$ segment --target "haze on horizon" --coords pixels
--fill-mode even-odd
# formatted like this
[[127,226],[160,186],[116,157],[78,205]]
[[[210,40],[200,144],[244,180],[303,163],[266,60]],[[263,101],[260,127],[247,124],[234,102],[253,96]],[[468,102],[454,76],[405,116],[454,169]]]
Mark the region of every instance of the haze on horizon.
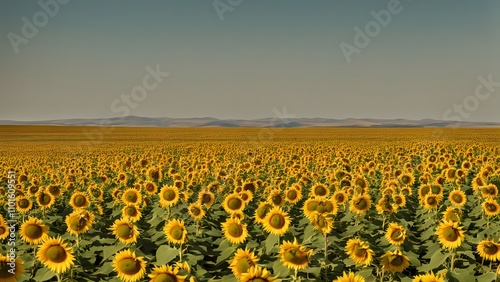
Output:
[[[438,2],[401,0],[349,1],[250,0],[136,1],[128,0],[88,1],[52,0],[28,1],[5,0],[0,5],[0,84],[2,88],[0,119],[25,121],[76,118],[95,118],[118,117],[125,114],[148,117],[212,117],[222,119],[254,119],[276,116],[276,111],[297,117],[411,119],[415,120],[429,118],[441,120],[446,112],[449,118],[457,117],[457,106],[465,111],[464,121],[500,121],[500,1],[443,0]],[[397,10],[380,30],[367,44],[347,59],[341,47],[343,43],[355,46],[356,27],[364,31],[367,24],[375,22],[374,14],[387,9],[390,5]],[[57,3],[57,12],[48,16],[48,22],[16,46],[11,41],[23,36],[24,18],[32,24],[36,14],[44,11],[41,4]],[[473,110],[464,109],[464,103],[473,103],[477,88],[490,76],[494,83],[481,88],[482,95],[490,92],[489,98],[479,99]],[[138,85],[147,88],[144,100],[125,103],[121,95],[129,95]]]

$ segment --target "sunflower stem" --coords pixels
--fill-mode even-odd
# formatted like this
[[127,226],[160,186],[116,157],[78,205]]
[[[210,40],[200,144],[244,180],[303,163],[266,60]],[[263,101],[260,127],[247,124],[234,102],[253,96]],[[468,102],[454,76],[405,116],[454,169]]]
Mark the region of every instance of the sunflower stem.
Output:
[[62,274],[61,273],[57,273],[56,276],[57,276],[57,280],[58,282],[62,282],[61,276]]
[[454,251],[451,253],[451,263],[450,267],[451,271],[455,271],[454,270],[455,254],[456,255]]
[[179,252],[179,256],[180,256],[179,260],[182,264],[182,244],[181,242]]
[[385,271],[386,270],[382,269],[381,276],[381,280],[379,281],[383,282],[384,281],[384,277]]

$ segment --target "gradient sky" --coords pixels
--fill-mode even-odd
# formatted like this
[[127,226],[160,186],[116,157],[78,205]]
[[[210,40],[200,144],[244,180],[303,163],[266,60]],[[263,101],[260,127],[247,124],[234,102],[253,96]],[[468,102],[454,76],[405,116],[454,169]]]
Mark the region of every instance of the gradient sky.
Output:
[[[123,94],[129,95],[147,74],[146,67],[160,65],[161,71],[171,73],[159,86],[148,92],[147,98],[130,111],[131,115],[154,117],[204,117],[253,119],[274,116],[273,108],[297,117],[443,119],[443,114],[455,104],[460,105],[469,96],[473,95],[479,83],[478,77],[492,75],[494,81],[500,82],[500,1],[466,0],[419,1],[401,0],[402,12],[392,15],[391,20],[369,44],[347,62],[339,45],[343,42],[354,45],[355,27],[363,28],[374,19],[370,12],[385,9],[390,1],[350,1],[244,0],[220,19],[211,0],[142,1],[122,0],[73,0],[59,7],[58,13],[15,53],[8,36],[10,32],[22,36],[23,16],[33,23],[33,15],[42,9],[37,1],[3,0],[0,5],[0,81],[2,97],[0,104],[0,120],[45,120],[49,119],[118,117],[124,113],[111,110],[111,104]],[[468,114],[467,121],[500,121],[500,86]],[[228,0],[219,3],[238,2]]]

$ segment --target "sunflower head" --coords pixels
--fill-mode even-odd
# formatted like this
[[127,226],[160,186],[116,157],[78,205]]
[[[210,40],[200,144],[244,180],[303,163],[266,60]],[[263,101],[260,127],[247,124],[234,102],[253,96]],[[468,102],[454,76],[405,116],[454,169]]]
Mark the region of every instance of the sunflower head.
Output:
[[140,192],[134,188],[130,188],[126,190],[125,190],[122,195],[122,201],[126,204],[140,204],[142,200],[142,196]]
[[247,273],[245,273],[241,276],[240,281],[243,282],[279,282],[280,280],[275,277],[272,277],[268,270],[257,265],[258,266],[252,267],[250,268]]
[[16,282],[25,271],[23,266],[24,262],[15,257],[13,263],[10,258],[1,254],[0,255],[0,280],[6,282]]
[[343,275],[339,277],[335,280],[332,281],[334,282],[365,282],[365,280],[363,276],[350,272],[349,273],[343,272]]
[[371,200],[369,196],[370,195],[363,194],[359,195],[352,198],[350,204],[350,210],[358,214],[363,214],[367,212],[370,208],[371,204]]
[[84,210],[78,210],[66,216],[67,231],[74,235],[76,235],[84,233],[88,231],[92,225],[94,220],[94,216],[91,212]]
[[286,212],[282,211],[282,209],[278,207],[274,207],[273,209],[269,211],[263,221],[263,225],[265,230],[273,235],[280,236],[286,233],[288,230],[290,222],[290,219]]
[[179,273],[180,269],[181,268],[164,265],[159,267],[155,266],[152,272],[148,275],[151,280],[149,280],[155,282],[172,281],[177,282],[181,282],[185,281],[186,276],[180,275]]
[[500,259],[500,244],[493,242],[495,241],[487,240],[483,240],[478,244],[477,249],[478,252],[480,256],[484,259],[492,261],[496,261]]
[[373,259],[374,252],[372,251],[367,243],[356,238],[354,239],[350,239],[347,241],[346,248],[346,252],[353,261],[358,264],[370,265]]
[[74,263],[75,258],[72,253],[73,252],[72,248],[68,247],[66,243],[64,243],[62,239],[58,237],[59,238],[50,238],[44,241],[38,250],[37,254],[37,258],[47,267],[52,271],[56,273],[63,273],[67,271]]
[[110,229],[117,239],[121,242],[125,244],[128,244],[135,243],[139,234],[137,227],[132,223],[124,219],[117,219],[111,227]]
[[452,204],[457,207],[460,207],[465,205],[467,199],[465,193],[461,190],[460,190],[456,189],[458,190],[453,190],[449,195],[449,199]]
[[160,191],[159,195],[160,199],[159,204],[162,207],[168,207],[176,205],[179,201],[180,197],[179,189],[175,186],[164,186]]
[[396,223],[390,223],[385,235],[385,237],[390,244],[397,246],[403,244],[406,238],[406,231],[404,227]]
[[125,281],[136,281],[141,279],[144,277],[146,269],[146,263],[143,257],[137,257],[130,249],[126,249],[117,253],[113,261],[113,265],[115,272],[117,272],[119,278]]
[[222,204],[223,208],[227,211],[226,212],[230,214],[241,211],[245,208],[245,203],[240,197],[238,194],[232,193],[234,194],[229,194],[224,200]]
[[172,220],[168,221],[164,228],[164,232],[168,241],[171,243],[176,244],[183,244],[187,242],[187,231],[184,224],[184,221],[180,221],[177,219],[170,219]]
[[213,193],[208,190],[203,190],[205,191],[201,191],[199,195],[199,202],[207,207],[209,207],[214,203],[215,199],[215,197]]
[[31,200],[30,199],[23,196],[19,196],[21,197],[17,197],[16,202],[16,207],[18,211],[24,214],[31,210],[33,206],[33,204]]
[[330,192],[329,188],[322,184],[315,184],[311,189],[311,191],[312,195],[319,199],[328,197],[328,196]]
[[69,204],[75,209],[82,209],[88,207],[90,204],[90,202],[86,194],[85,194],[81,192],[74,192],[70,199],[70,203]]
[[403,254],[400,250],[397,250],[393,252],[389,251],[385,253],[385,254],[381,256],[381,264],[384,268],[385,269],[392,272],[401,272],[408,267],[409,267],[409,261],[408,257]]
[[489,200],[484,201],[482,205],[484,211],[487,216],[495,216],[499,214],[500,214],[500,206],[496,200],[492,199],[487,199]]
[[40,220],[34,217],[29,217],[29,219],[22,224],[20,230],[21,236],[24,241],[28,243],[33,245],[37,245],[45,241],[48,237],[48,232],[49,228]]
[[197,203],[193,203],[189,205],[188,210],[189,213],[192,218],[196,220],[200,220],[204,217],[205,213],[205,212],[202,207],[201,204]]
[[255,221],[259,223],[263,223],[263,221],[267,214],[272,208],[272,205],[266,202],[261,202],[258,207],[255,211]]
[[293,242],[289,241],[284,241],[282,245],[280,246],[280,250],[279,254],[280,260],[284,265],[290,269],[298,270],[307,268],[313,251],[306,248],[305,246],[299,245],[295,238]]
[[233,273],[237,278],[241,278],[243,274],[247,273],[250,268],[253,267],[257,266],[257,263],[259,259],[255,256],[253,252],[250,252],[246,247],[245,250],[241,249],[237,249],[233,258],[230,262],[230,267]]
[[224,231],[224,235],[229,242],[233,244],[238,244],[243,243],[246,239],[248,235],[248,232],[245,224],[242,224],[239,219],[234,218],[230,218],[225,221],[227,222],[222,223],[222,230]]
[[458,226],[458,223],[449,221],[442,221],[439,225],[436,234],[438,235],[438,239],[444,248],[449,249],[455,249],[459,247],[463,242],[465,237],[464,235],[465,231],[463,231],[461,227]]

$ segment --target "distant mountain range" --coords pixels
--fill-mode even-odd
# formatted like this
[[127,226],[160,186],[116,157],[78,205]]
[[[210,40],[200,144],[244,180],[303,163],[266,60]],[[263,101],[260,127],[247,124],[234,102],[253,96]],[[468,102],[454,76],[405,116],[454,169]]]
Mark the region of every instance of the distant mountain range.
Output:
[[500,127],[500,122],[467,122],[445,121],[429,119],[418,120],[396,119],[356,119],[352,118],[342,119],[316,118],[288,118],[284,119],[272,118],[266,118],[250,120],[238,119],[219,119],[207,117],[201,118],[172,118],[162,117],[154,118],[134,116],[128,116],[124,117],[95,119],[65,119],[38,121],[22,121],[0,120],[0,125],[46,125],[69,126],[98,126],[102,125],[111,126],[136,127],[280,127],[287,128],[310,127],[344,127],[377,128],[381,127],[390,128],[429,127],[452,127],[458,125],[462,127]]

